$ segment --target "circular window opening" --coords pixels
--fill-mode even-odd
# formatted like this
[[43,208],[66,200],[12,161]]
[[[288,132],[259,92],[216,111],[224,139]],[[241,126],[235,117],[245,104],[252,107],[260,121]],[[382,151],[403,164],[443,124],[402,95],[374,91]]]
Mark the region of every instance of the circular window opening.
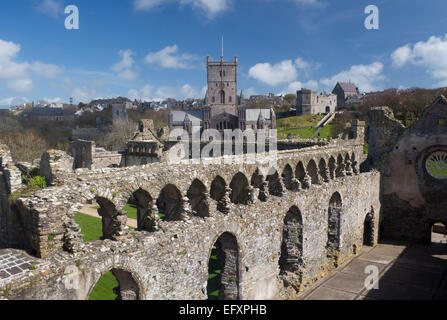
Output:
[[425,165],[427,171],[429,175],[436,179],[443,180],[447,179],[447,152],[439,151],[432,153],[427,159]]

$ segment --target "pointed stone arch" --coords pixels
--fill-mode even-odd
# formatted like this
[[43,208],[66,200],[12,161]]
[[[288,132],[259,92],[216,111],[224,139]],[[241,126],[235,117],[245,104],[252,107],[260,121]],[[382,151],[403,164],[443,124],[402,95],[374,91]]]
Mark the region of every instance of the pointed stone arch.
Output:
[[210,193],[210,197],[217,202],[217,210],[218,210],[223,213],[228,213],[230,209],[230,194],[231,190],[227,185],[224,179],[220,176],[216,176],[212,182],[211,184]]
[[286,164],[282,173],[282,178],[284,185],[287,190],[295,191],[298,190],[298,182],[294,176],[292,167],[288,164]]
[[[142,292],[138,282],[134,275],[129,271],[119,268],[112,268],[109,272],[111,273],[118,283],[117,287],[112,289],[115,294],[117,296],[115,300],[140,300]],[[102,277],[104,277],[108,272],[103,273],[90,288],[88,294],[87,298],[89,298]]]
[[99,204],[98,213],[102,219],[102,231],[103,235],[101,239],[107,239],[116,240],[117,237],[124,235],[126,229],[127,221],[127,217],[124,211],[117,210],[116,205],[112,201],[108,199],[103,197],[97,196],[95,201]]
[[161,190],[158,198],[157,199],[157,206],[160,213],[164,216],[164,220],[169,221],[173,221],[184,220],[184,215],[183,217],[184,212],[182,204],[183,201],[181,193],[177,187],[172,184],[168,184]]
[[281,248],[281,254],[279,260],[280,274],[284,274],[287,272],[294,272],[298,270],[302,263],[303,247],[303,221],[301,213],[297,206],[292,206],[285,216],[283,226]]
[[240,172],[238,172],[233,178],[230,184],[231,192],[230,198],[233,203],[236,204],[243,204],[247,205],[249,203],[250,193],[248,180],[244,174]]
[[318,168],[319,170],[319,174],[323,182],[329,182],[329,171],[326,162],[324,158],[321,158],[319,162]]
[[284,191],[282,183],[277,170],[275,168],[275,171],[271,174],[267,176],[266,180],[268,183],[269,194],[272,195],[281,197],[282,196],[283,196]]
[[156,227],[156,217],[158,209],[156,207],[153,199],[149,192],[141,188],[133,192],[134,203],[137,208],[137,230],[155,231]]
[[328,163],[330,179],[334,179],[336,175],[336,169],[337,167],[335,158],[332,155],[329,160],[329,165]]
[[336,177],[341,177],[345,176],[345,174],[344,169],[345,169],[343,156],[342,155],[338,155],[337,160],[336,173]]
[[[236,237],[232,233],[226,232],[219,236],[210,251],[210,257],[212,254],[216,256],[221,269],[219,283],[218,282],[219,292],[219,300],[239,300],[240,298],[239,286],[240,282],[239,271],[239,248]],[[210,283],[208,280],[208,287]]]
[[295,175],[297,179],[301,184],[302,189],[308,189],[310,185],[310,182],[302,161],[299,161],[296,167],[295,171]]
[[192,210],[200,216],[205,217],[209,216],[209,196],[207,190],[205,186],[199,179],[195,179],[192,183],[190,187],[187,192],[187,196],[189,200]]
[[318,173],[318,169],[316,164],[314,160],[313,159],[309,161],[307,167],[307,175],[310,177],[312,185],[313,184],[320,184],[320,179]]
[[334,266],[338,266],[338,259],[340,252],[340,238],[341,228],[342,204],[342,200],[341,196],[339,192],[335,192],[331,197],[329,202],[328,211],[327,246],[327,257],[331,259]]

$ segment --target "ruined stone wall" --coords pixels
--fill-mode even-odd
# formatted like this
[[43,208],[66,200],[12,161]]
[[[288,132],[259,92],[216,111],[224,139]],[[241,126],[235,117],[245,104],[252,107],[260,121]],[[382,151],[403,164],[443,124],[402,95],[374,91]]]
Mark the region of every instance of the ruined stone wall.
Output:
[[13,193],[19,190],[22,186],[21,172],[14,164],[11,157],[10,152],[7,146],[0,144],[0,248],[12,247],[27,248],[24,244],[22,224],[19,217],[17,217],[11,209],[9,197]]
[[432,162],[432,169],[440,176],[436,177],[429,173],[427,164],[431,156],[436,154],[447,155],[447,126],[445,125],[447,117],[447,100],[441,96],[430,106],[426,109],[422,117],[410,127],[406,128],[398,121],[394,117],[389,108],[373,108],[369,113],[368,135],[369,147],[369,154],[366,164],[371,168],[377,168],[382,173],[381,183],[382,213],[381,234],[384,238],[430,243],[431,227],[435,222],[447,222],[447,176],[442,176],[447,170],[445,164],[447,159]]
[[[6,299],[85,299],[101,275],[112,269],[130,272],[137,286],[139,299],[205,299],[208,274],[208,263],[212,247],[224,232],[235,237],[238,249],[237,262],[237,294],[240,299],[292,298],[301,290],[337,266],[360,252],[363,244],[363,223],[373,207],[375,225],[377,226],[380,211],[379,190],[379,176],[378,172],[360,173],[358,160],[362,154],[362,145],[333,146],[301,149],[300,151],[278,151],[276,162],[268,162],[273,159],[267,156],[259,163],[216,164],[204,162],[197,164],[186,163],[168,166],[162,163],[128,168],[94,170],[80,169],[66,178],[66,184],[40,191],[30,198],[19,199],[20,209],[24,217],[37,217],[37,226],[35,235],[36,255],[41,258],[37,269],[0,280],[0,298],[8,287]],[[302,259],[295,264],[294,272],[280,273],[280,260],[284,222],[287,212],[293,207],[298,208],[302,216]],[[73,215],[91,198],[98,201],[103,219],[111,219],[113,228],[103,232],[109,239],[83,243]],[[328,218],[330,202],[336,193],[340,196],[339,244],[329,255],[328,246]],[[138,230],[128,230],[123,208],[132,195],[141,200]],[[155,199],[163,197],[168,187],[172,206],[165,207],[167,214],[173,218],[166,222],[156,218],[157,208]],[[263,174],[261,168],[275,168]]]

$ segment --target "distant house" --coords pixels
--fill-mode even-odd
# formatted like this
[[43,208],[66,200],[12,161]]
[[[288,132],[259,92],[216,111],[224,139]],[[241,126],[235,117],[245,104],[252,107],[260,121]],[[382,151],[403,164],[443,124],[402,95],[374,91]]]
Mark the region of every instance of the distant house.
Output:
[[28,111],[23,112],[22,115],[24,118],[31,119],[39,121],[74,121],[75,112],[71,110],[67,110],[60,108],[46,108],[36,107]]
[[334,88],[332,92],[332,93],[337,95],[337,105],[340,106],[345,106],[345,101],[350,97],[355,96],[359,96],[360,94],[358,87],[353,83],[347,82],[349,83],[343,82],[338,82]]

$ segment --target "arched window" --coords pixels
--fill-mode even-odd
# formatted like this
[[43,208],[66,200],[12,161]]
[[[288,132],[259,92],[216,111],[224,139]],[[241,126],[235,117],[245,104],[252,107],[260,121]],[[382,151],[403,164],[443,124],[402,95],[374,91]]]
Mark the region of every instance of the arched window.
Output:
[[215,97],[212,97],[212,103],[215,103]]
[[225,92],[222,90],[220,93],[220,97],[222,105],[223,104],[225,104]]
[[207,285],[208,300],[236,300],[240,299],[239,290],[239,267],[238,246],[236,238],[233,234],[226,232],[221,235],[213,246],[211,252],[208,269],[210,276]]
[[232,97],[230,95],[229,100],[230,104],[232,101]]

